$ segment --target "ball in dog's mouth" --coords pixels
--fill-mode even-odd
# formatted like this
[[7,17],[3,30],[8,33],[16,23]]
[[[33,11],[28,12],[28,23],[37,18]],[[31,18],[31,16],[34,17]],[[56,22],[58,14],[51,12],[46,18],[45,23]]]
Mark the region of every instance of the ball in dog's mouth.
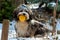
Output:
[[17,16],[20,22],[24,22],[29,19],[29,14],[26,12],[19,12]]
[[28,18],[24,15],[20,15],[19,17],[19,21],[22,22],[26,21],[27,19]]

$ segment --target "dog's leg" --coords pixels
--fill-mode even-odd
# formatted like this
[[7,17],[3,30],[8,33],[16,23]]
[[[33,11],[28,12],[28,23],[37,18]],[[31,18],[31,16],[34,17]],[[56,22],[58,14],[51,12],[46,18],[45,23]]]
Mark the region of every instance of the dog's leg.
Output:
[[19,39],[18,35],[16,25],[14,25],[16,33],[16,39],[19,40],[18,37]]
[[16,39],[19,40],[18,33],[16,33]]
[[34,32],[32,30],[31,35],[31,37],[34,37]]

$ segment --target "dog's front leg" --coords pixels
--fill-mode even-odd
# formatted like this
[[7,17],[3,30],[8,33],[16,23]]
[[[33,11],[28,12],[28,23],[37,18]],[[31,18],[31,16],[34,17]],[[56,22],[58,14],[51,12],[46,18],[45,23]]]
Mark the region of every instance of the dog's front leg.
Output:
[[18,39],[18,35],[16,25],[14,25],[16,33],[16,39]]
[[16,38],[18,38],[18,33],[16,33]]
[[32,31],[30,36],[33,37],[34,37],[34,32]]
[[16,39],[19,40],[19,37],[17,32],[16,35]]

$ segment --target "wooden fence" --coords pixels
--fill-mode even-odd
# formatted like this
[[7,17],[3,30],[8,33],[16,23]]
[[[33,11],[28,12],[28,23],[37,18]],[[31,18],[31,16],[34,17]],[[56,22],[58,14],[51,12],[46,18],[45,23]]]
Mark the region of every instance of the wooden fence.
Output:
[[3,22],[2,33],[1,40],[8,40],[8,34],[9,24],[9,20],[3,20]]

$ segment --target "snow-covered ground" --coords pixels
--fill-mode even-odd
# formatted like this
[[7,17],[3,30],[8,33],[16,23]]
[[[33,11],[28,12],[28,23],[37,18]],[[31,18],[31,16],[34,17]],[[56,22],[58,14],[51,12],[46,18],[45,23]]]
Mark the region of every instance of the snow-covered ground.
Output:
[[[17,40],[16,35],[16,34],[15,30],[9,30],[8,36],[8,40]],[[29,40],[41,40],[45,39],[46,40],[46,38],[37,38],[31,37],[33,38],[19,38],[17,39],[24,40],[22,39]],[[2,30],[0,30],[0,40],[1,40],[1,36]],[[60,40],[60,34],[56,35],[58,36],[58,40]]]
[[[8,36],[8,40],[17,40],[16,37],[16,33],[14,27],[15,21],[11,21],[13,22],[10,22],[9,31]],[[44,40],[41,38],[35,38],[31,37],[33,38],[26,38],[28,39],[24,38],[20,38],[20,40],[24,39],[27,40]],[[57,30],[60,30],[60,19],[57,20],[57,26],[56,24]],[[0,22],[0,40],[1,40],[2,28],[2,24]],[[58,40],[60,40],[60,34],[57,34],[58,38]]]
[[[9,30],[8,36],[8,40],[17,40],[16,35],[16,34],[15,30]],[[17,39],[24,40],[43,40],[45,38],[37,38],[31,37],[33,38],[21,38],[23,37]],[[0,40],[1,40],[1,36],[2,30],[0,30]]]

